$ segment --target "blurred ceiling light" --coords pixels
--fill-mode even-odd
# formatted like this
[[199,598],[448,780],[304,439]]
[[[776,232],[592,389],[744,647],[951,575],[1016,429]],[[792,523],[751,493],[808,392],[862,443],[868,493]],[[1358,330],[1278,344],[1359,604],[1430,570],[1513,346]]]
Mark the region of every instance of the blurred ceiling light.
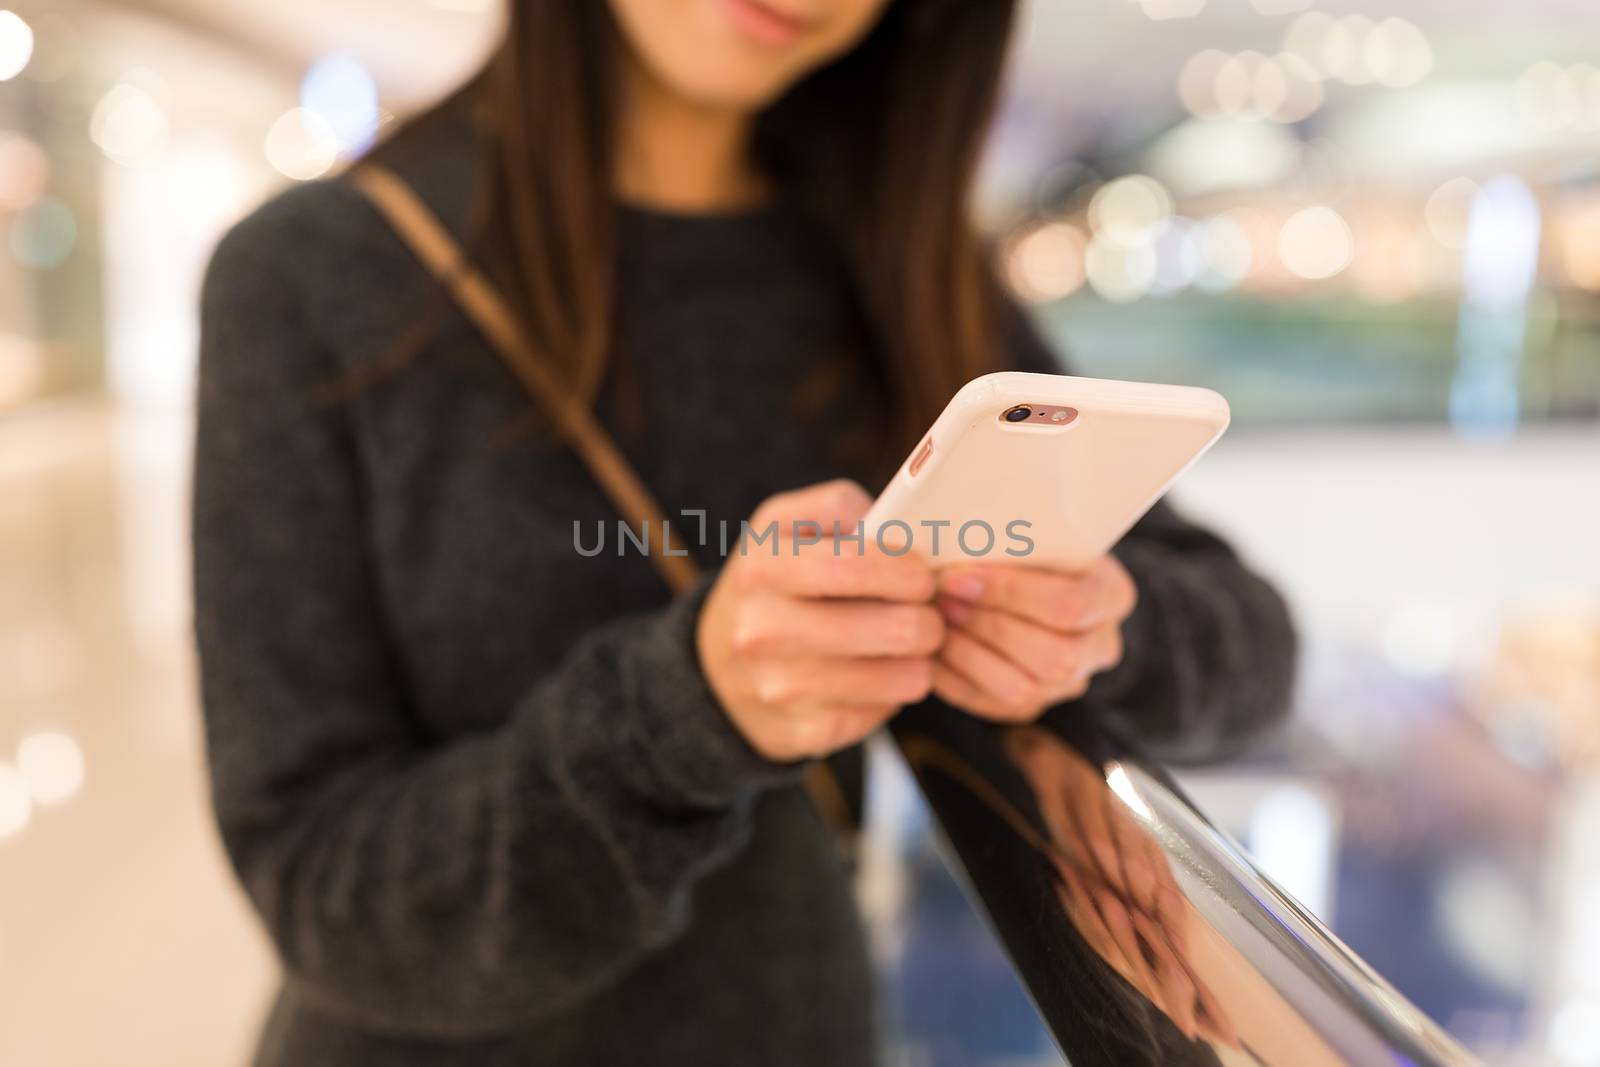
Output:
[[1030,231],[1015,241],[1006,260],[1008,277],[1013,287],[1023,298],[1033,302],[1041,302],[1063,298],[1080,288],[1085,281],[1084,258],[1087,240],[1082,230],[1076,226],[1062,222],[1050,222]]
[[1377,84],[1391,88],[1402,88],[1418,83],[1432,71],[1434,60],[1432,47],[1416,24],[1396,16],[1377,22],[1362,14],[1350,14],[1338,19],[1316,10],[1297,17],[1285,31],[1282,49],[1308,63],[1317,78],[1335,78],[1351,85]]
[[1184,122],[1156,139],[1143,159],[1151,174],[1178,194],[1188,196],[1266,187],[1284,181],[1294,172],[1301,159],[1301,143],[1281,126],[1247,121],[1190,121]]
[[1368,36],[1373,28],[1373,20],[1363,15],[1354,14],[1338,19],[1323,37],[1321,53],[1322,69],[1328,75],[1339,79],[1351,85],[1362,85],[1373,81],[1373,75],[1364,62],[1363,51]]
[[300,100],[303,107],[320,115],[332,128],[345,155],[353,156],[367,149],[375,138],[380,122],[379,94],[375,80],[358,59],[347,53],[334,53],[317,60],[308,70],[301,83]]
[[1429,196],[1424,208],[1424,217],[1428,230],[1439,244],[1451,249],[1463,249],[1466,243],[1468,219],[1472,202],[1480,190],[1476,182],[1464,177],[1456,177],[1442,184]]
[[1323,74],[1323,43],[1336,21],[1332,16],[1320,11],[1311,11],[1298,17],[1287,27],[1282,42],[1282,50],[1303,59],[1320,78]]
[[165,111],[152,94],[141,86],[125,80],[113,87],[97,103],[90,118],[90,138],[108,158],[122,165],[136,167],[148,165],[166,146],[169,130],[169,122]]
[[1098,295],[1109,302],[1124,303],[1136,300],[1148,292],[1154,279],[1157,264],[1155,251],[1149,243],[1142,243],[1129,247],[1106,240],[1103,236],[1097,236],[1090,242],[1085,258],[1085,272],[1090,285]]
[[1130,246],[1146,241],[1151,228],[1171,215],[1172,205],[1170,196],[1160,182],[1147,175],[1133,174],[1111,181],[1098,190],[1089,204],[1088,217],[1097,239],[1125,246]]
[[0,761],[0,839],[14,835],[26,826],[31,816],[32,802],[26,781],[17,769],[6,763]]
[[1584,97],[1589,86],[1581,86],[1568,69],[1548,61],[1540,61],[1525,71],[1518,81],[1516,91],[1518,106],[1524,118],[1538,129],[1549,132],[1577,125],[1584,117]]
[[1274,114],[1287,103],[1290,89],[1289,76],[1281,65],[1273,58],[1263,56],[1256,62],[1252,84],[1252,99],[1248,110],[1251,117],[1266,117]]
[[12,225],[10,244],[13,255],[23,266],[37,270],[51,269],[65,261],[75,246],[78,229],[76,219],[70,208],[57,198],[47,196],[42,198],[15,218]]
[[1573,284],[1594,291],[1600,291],[1600,198],[1577,209],[1564,221],[1559,231],[1562,265]]
[[1431,72],[1434,60],[1432,48],[1419,28],[1404,18],[1390,17],[1373,26],[1362,45],[1362,64],[1379,84],[1392,88],[1404,88],[1419,82]]
[[1192,56],[1184,65],[1180,72],[1178,86],[1179,97],[1184,106],[1197,118],[1206,119],[1221,117],[1223,113],[1218,105],[1217,86],[1221,70],[1231,57],[1225,52],[1215,49],[1207,49]]
[[1150,292],[1157,295],[1169,295],[1182,291],[1195,282],[1201,266],[1201,255],[1194,220],[1175,215],[1158,227],[1152,242],[1156,260],[1154,273],[1150,285]]
[[1251,242],[1246,230],[1234,213],[1225,213],[1206,220],[1198,227],[1196,243],[1201,261],[1194,282],[1197,288],[1212,292],[1221,292],[1233,288],[1249,274],[1253,256]]
[[50,168],[48,158],[40,147],[22,135],[0,132],[0,211],[20,211],[35,203],[44,193],[50,181]]
[[69,799],[81,789],[85,775],[85,761],[77,742],[69,735],[59,732],[43,732],[30,735],[22,740],[17,751],[17,767],[25,781],[33,801],[41,806],[56,805]]
[[1214,91],[1217,109],[1222,115],[1232,117],[1253,117],[1253,104],[1256,71],[1263,57],[1257,52],[1247,51],[1227,57],[1217,74]]
[[1249,50],[1232,55],[1216,50],[1206,50],[1191,57],[1179,74],[1178,93],[1185,107],[1196,117],[1209,120],[1221,118],[1268,119],[1286,123],[1300,121],[1320,107],[1324,98],[1317,69],[1297,54],[1284,53],[1271,57]]
[[7,9],[0,9],[0,83],[17,77],[27,66],[34,52],[34,34],[30,26],[16,13]]
[[332,125],[319,114],[306,108],[298,107],[285,112],[272,126],[266,137],[264,150],[269,163],[282,174],[297,181],[309,181],[328,173],[339,159],[340,140]]
[[1298,211],[1284,223],[1278,237],[1278,253],[1285,267],[1295,276],[1309,280],[1321,280],[1338,274],[1348,266],[1354,254],[1354,238],[1349,225],[1339,213],[1325,205],[1318,205]]
[[0,332],[0,409],[15,406],[35,396],[43,382],[43,359],[38,345],[31,340],[6,332]]
[[1148,18],[1158,21],[1196,16],[1204,10],[1206,0],[1137,0],[1143,12]]

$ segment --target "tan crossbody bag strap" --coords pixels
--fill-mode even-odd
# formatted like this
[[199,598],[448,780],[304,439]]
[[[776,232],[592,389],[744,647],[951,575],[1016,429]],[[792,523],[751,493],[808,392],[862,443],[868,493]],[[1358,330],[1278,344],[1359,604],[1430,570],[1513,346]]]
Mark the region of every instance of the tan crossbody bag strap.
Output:
[[[403,180],[387,169],[368,162],[348,175],[354,186],[366,196],[421,263],[441,283],[525,387],[541,403],[625,520],[643,534],[654,565],[673,592],[682,592],[697,581],[701,571],[689,555],[673,552],[670,529],[661,508],[588,407],[550,370],[530,344],[516,316],[494,285],[473,265],[455,238]],[[825,763],[818,762],[811,767],[806,779],[807,790],[825,821],[837,830],[848,831],[852,821],[842,788]]]

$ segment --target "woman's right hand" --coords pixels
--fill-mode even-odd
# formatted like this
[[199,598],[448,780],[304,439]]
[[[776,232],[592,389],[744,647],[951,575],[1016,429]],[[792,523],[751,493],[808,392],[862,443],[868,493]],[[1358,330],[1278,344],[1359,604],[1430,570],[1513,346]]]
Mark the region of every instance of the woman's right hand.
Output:
[[726,713],[752,747],[771,760],[784,761],[825,755],[863,739],[905,705],[925,699],[932,685],[933,657],[945,638],[943,618],[933,604],[936,583],[931,569],[913,557],[885,555],[868,535],[863,541],[834,541],[836,529],[853,536],[872,501],[858,484],[840,479],[768,498],[754,513],[749,523],[756,536],[777,523],[776,552],[770,540],[730,554],[703,607],[697,630],[697,648],[703,671]]

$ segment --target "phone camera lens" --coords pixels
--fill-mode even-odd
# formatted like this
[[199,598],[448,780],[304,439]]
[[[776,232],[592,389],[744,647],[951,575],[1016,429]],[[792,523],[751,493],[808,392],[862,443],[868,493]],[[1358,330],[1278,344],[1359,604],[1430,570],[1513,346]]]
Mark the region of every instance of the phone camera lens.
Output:
[[1031,408],[1026,405],[1019,405],[1011,408],[1004,412],[1003,416],[1005,420],[1012,423],[1016,423],[1024,421],[1028,419],[1032,413]]

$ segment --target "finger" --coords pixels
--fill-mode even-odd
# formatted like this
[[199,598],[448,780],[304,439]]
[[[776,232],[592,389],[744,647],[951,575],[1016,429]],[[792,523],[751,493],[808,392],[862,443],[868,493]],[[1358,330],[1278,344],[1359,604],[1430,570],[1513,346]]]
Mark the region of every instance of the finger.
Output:
[[1242,1049],[1237,1031],[1216,997],[1203,980],[1194,977],[1197,1025],[1200,1031],[1212,1043],[1237,1050]]
[[985,699],[981,706],[965,707],[970,711],[1002,721],[1022,722],[1035,718],[1042,705],[1042,694],[1036,682],[1015,664],[980,642],[958,630],[947,631],[944,645],[939,654],[939,661],[969,681]]
[[1136,908],[1130,915],[1136,932],[1143,944],[1148,946],[1153,959],[1152,970],[1162,991],[1168,1015],[1176,1026],[1191,1040],[1198,1038],[1196,994],[1195,987],[1187,971],[1176,959],[1172,948],[1160,929],[1145,915]]
[[1119,622],[1132,612],[1137,594],[1131,578],[1114,557],[1106,556],[1083,572],[1076,574],[1031,567],[981,565],[953,566],[940,573],[939,590],[948,596],[981,606],[1001,608],[1062,632],[1078,632],[1105,622]]
[[1088,800],[1083,799],[1084,790],[1074,790],[1077,802],[1067,803],[1066,808],[1076,830],[1084,844],[1095,873],[1116,892],[1126,894],[1127,887],[1113,829],[1104,814],[1107,803],[1105,795],[1109,790],[1103,779],[1094,774],[1095,782],[1088,792]]
[[933,573],[924,563],[912,556],[893,556],[880,551],[868,541],[865,545],[826,538],[817,543],[806,545],[775,543],[770,548],[746,543],[740,547],[741,554],[752,562],[745,579],[796,597],[873,599],[909,603],[929,603],[936,587]]
[[940,612],[951,624],[1012,661],[1035,679],[1052,687],[1063,685],[1086,673],[1089,665],[1085,657],[1087,639],[1085,635],[1069,635],[1007,611],[977,606],[942,595],[937,601]]
[[1132,984],[1137,982],[1137,974],[1121,946],[1106,925],[1102,916],[1093,899],[1094,895],[1072,863],[1057,860],[1055,867],[1061,881],[1061,895],[1068,915],[1081,935],[1108,964]]
[[817,524],[829,531],[836,522],[851,530],[865,515],[873,502],[870,496],[858,483],[848,479],[836,479],[798,489],[776,494],[759,505],[749,520],[751,525],[763,528],[771,523],[792,524],[797,521]]
[[[1189,928],[1192,921],[1192,911],[1186,898],[1169,877],[1159,882],[1154,915],[1167,931],[1175,949],[1181,953],[1188,953],[1190,944]],[[1165,868],[1164,857],[1161,862]]]
[[931,606],[877,601],[816,600],[786,596],[764,591],[747,598],[739,607],[730,640],[734,650],[740,654],[785,657],[907,657],[932,655],[944,641],[943,617]]
[[1117,850],[1128,896],[1135,905],[1154,916],[1159,910],[1158,887],[1159,875],[1152,866],[1154,859],[1146,848],[1147,836],[1141,828],[1131,822],[1119,809],[1111,813],[1111,820],[1117,840]]
[[932,662],[926,656],[872,659],[776,660],[763,663],[753,671],[755,692],[759,700],[778,709],[790,708],[798,715],[810,714],[812,705],[879,706],[897,707],[926,699],[932,684]]
[[779,727],[786,740],[785,750],[813,757],[822,757],[857,743],[875,731],[896,714],[899,707],[885,706],[814,705],[804,713],[788,717]]
[[1104,924],[1131,965],[1136,979],[1134,984],[1161,1010],[1171,1016],[1160,987],[1141,947],[1126,905],[1110,887],[1102,886],[1093,893],[1092,898]]
[[983,718],[1001,720],[1006,710],[967,679],[936,658],[934,663],[932,692],[947,704]]

